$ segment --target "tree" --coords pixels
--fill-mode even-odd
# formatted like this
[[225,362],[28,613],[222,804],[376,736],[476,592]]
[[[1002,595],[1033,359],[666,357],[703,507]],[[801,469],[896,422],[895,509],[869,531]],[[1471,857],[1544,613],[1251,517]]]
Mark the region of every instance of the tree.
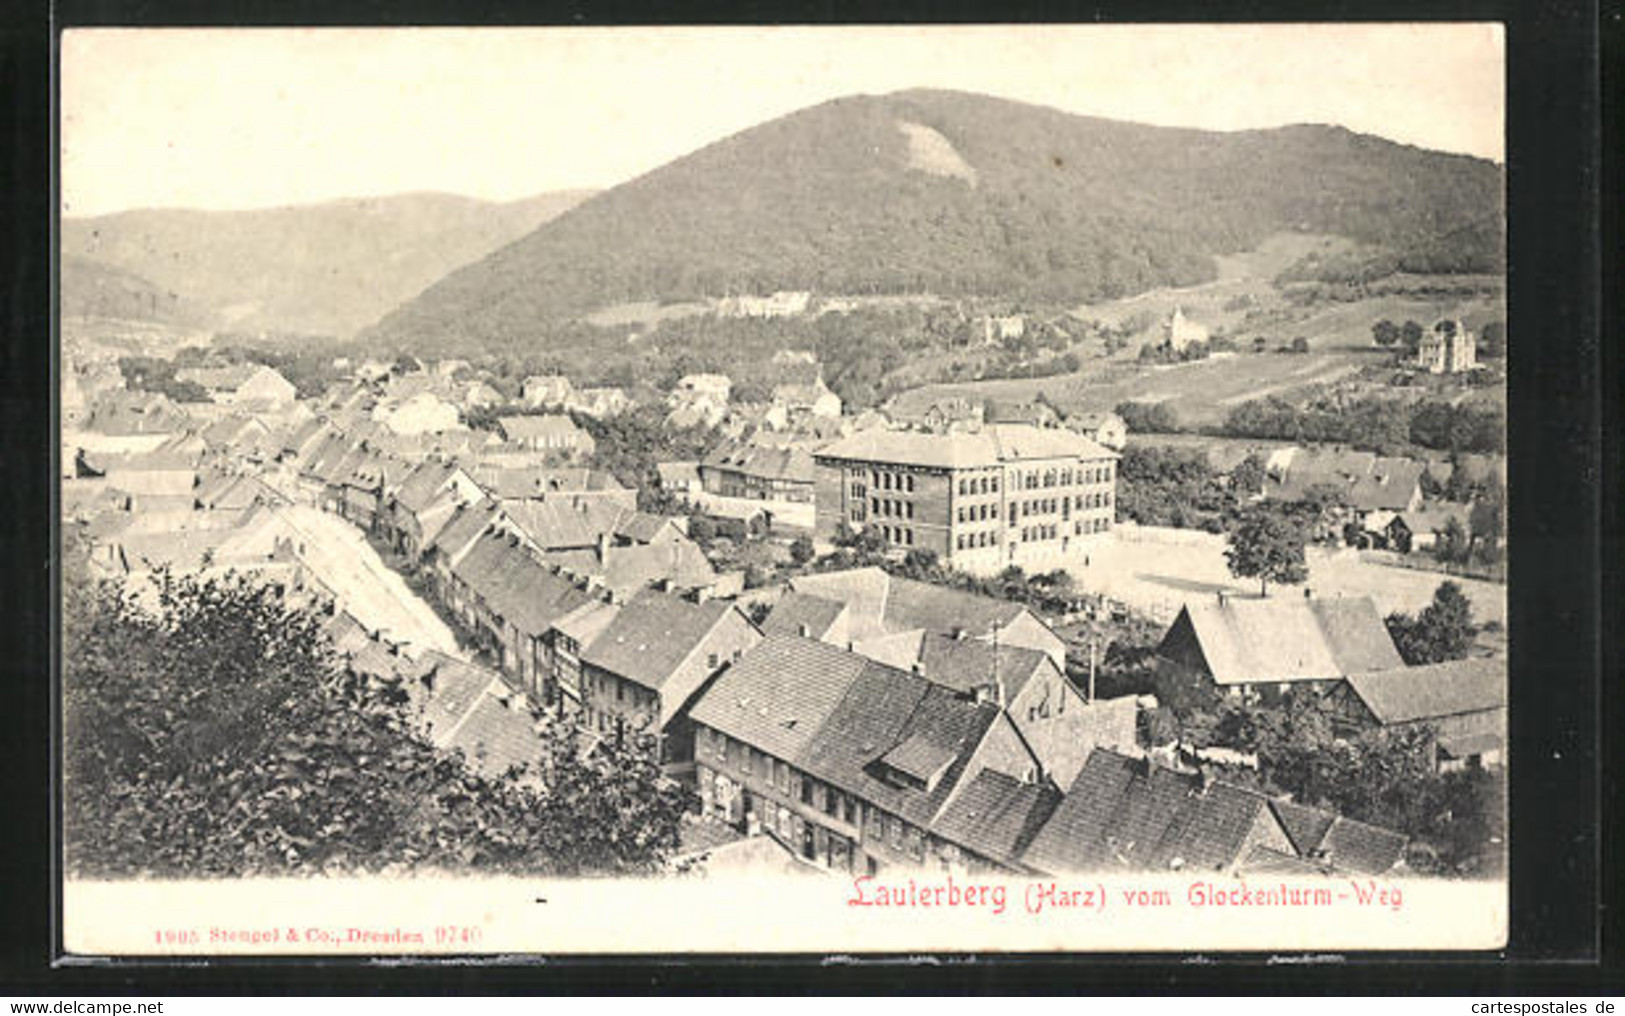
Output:
[[1447,521],[1435,548],[1435,555],[1438,560],[1449,563],[1464,563],[1468,558],[1470,549],[1467,531],[1456,517],[1451,517]]
[[1408,665],[1415,666],[1466,658],[1471,649],[1476,632],[1473,622],[1471,601],[1454,581],[1445,581],[1439,585],[1430,604],[1414,617],[1402,612],[1391,613],[1386,620],[1387,627],[1401,656]]
[[1504,357],[1506,352],[1506,327],[1504,322],[1500,320],[1494,320],[1484,325],[1480,333],[1477,344],[1477,356],[1488,359],[1498,359]]
[[267,586],[234,576],[206,581],[158,574],[150,597],[113,584],[64,587],[63,765],[65,859],[69,872],[86,877],[190,877],[306,874],[324,872],[451,869],[556,875],[652,872],[674,851],[689,792],[663,778],[651,738],[589,746],[571,724],[546,720],[530,770],[539,785],[478,775],[460,755],[435,749],[408,713],[406,688],[341,666],[323,633],[320,615],[289,609]]
[[1309,535],[1299,517],[1275,504],[1267,502],[1242,509],[1228,531],[1225,554],[1231,573],[1240,578],[1259,578],[1262,596],[1267,596],[1269,582],[1292,584],[1304,581],[1308,575],[1305,550]]
[[803,567],[815,557],[815,548],[812,540],[808,536],[799,536],[791,543],[789,550],[791,561],[797,567]]
[[1251,498],[1262,493],[1267,471],[1264,462],[1257,453],[1251,453],[1231,470],[1230,479],[1231,488],[1238,498]]
[[1400,335],[1403,345],[1404,351],[1407,356],[1413,356],[1418,352],[1421,341],[1424,335],[1424,329],[1422,325],[1414,320],[1407,320],[1401,327]]
[[1385,348],[1391,347],[1400,340],[1400,329],[1391,320],[1381,319],[1372,326],[1373,339],[1376,344]]
[[1291,352],[1298,354],[1305,354],[1309,352],[1309,345],[1306,337],[1298,336],[1292,340],[1290,347]]

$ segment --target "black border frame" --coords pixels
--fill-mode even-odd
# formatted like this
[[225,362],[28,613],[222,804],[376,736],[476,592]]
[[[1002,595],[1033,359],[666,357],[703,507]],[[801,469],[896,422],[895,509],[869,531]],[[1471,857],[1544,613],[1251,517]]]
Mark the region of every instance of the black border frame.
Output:
[[[1618,180],[1619,158],[1601,146],[1602,102],[1621,92],[1617,73],[1600,79],[1603,49],[1617,56],[1625,42],[1619,10],[1599,11],[1590,0],[1400,2],[1250,3],[1220,10],[1189,0],[1159,3],[1150,11],[1123,0],[1086,5],[1040,0],[896,4],[881,12],[834,0],[766,0],[690,12],[686,18],[639,0],[546,5],[490,0],[459,6],[422,0],[231,0],[61,0],[54,10],[12,9],[0,15],[1,64],[10,250],[5,341],[0,343],[0,458],[9,473],[0,495],[12,574],[0,587],[0,616],[7,625],[0,682],[8,756],[0,786],[0,813],[13,817],[0,848],[7,914],[0,924],[0,993],[396,992],[671,991],[1272,992],[1520,994],[1625,989],[1614,927],[1619,883],[1618,815],[1602,813],[1604,718],[1618,716],[1618,651],[1602,619],[1620,617],[1618,516],[1620,367],[1617,344],[1603,341],[1600,224],[1618,251],[1618,209],[1599,205],[1604,182]],[[881,956],[824,968],[821,956],[604,956],[519,965],[455,960],[383,966],[360,959],[55,962],[57,955],[53,766],[55,715],[55,527],[54,268],[56,31],[67,25],[659,24],[984,22],[1131,21],[1489,20],[1508,26],[1509,328],[1528,337],[1510,351],[1513,701],[1511,815],[1511,865],[1512,938],[1504,953],[1357,953],[1331,962],[1272,965],[1262,954],[1003,955],[944,956],[929,965]],[[1618,127],[1618,106],[1608,106],[1608,125]],[[1619,323],[1617,298],[1606,323]]]

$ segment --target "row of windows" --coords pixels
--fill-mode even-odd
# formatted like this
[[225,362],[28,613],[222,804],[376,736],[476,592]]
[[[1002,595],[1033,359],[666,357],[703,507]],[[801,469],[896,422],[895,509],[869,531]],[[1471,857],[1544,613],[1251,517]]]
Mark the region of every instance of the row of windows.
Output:
[[871,482],[877,489],[910,492],[914,491],[914,476],[906,473],[898,474],[876,470],[871,470]]
[[834,787],[819,782],[796,771],[786,762],[709,728],[701,727],[702,755],[705,742],[710,742],[710,755],[720,767],[731,766],[744,776],[760,776],[783,795],[840,821],[853,825],[860,824],[861,802]]
[[1077,520],[1075,524],[1075,533],[1081,535],[1107,531],[1110,527],[1111,523],[1110,519],[1099,517]]
[[905,546],[914,546],[914,532],[911,528],[883,525],[880,528],[887,541],[893,544]]
[[972,549],[996,545],[998,541],[998,533],[994,531],[983,531],[969,534],[961,533],[956,536],[956,548],[960,550]]
[[959,478],[957,491],[960,496],[967,496],[980,494],[999,493],[999,476],[967,477]]
[[1052,540],[1058,538],[1058,527],[1053,524],[1023,527],[1021,531],[1021,542],[1034,542],[1042,540]]
[[1013,474],[1013,482],[1018,489],[1029,490],[1059,486],[1069,486],[1076,482],[1080,484],[1106,483],[1112,478],[1112,466],[1109,464],[1080,467],[1075,472],[1071,467],[1034,470],[1019,474]]
[[976,505],[961,505],[957,511],[957,518],[960,523],[991,519],[997,519],[998,505],[985,503]]
[[871,499],[871,510],[875,515],[899,517],[913,519],[915,507],[913,503],[876,497]]

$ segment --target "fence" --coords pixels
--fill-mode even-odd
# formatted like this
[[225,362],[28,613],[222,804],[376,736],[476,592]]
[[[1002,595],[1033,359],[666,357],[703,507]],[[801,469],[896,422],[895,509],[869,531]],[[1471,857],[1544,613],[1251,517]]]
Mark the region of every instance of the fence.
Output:
[[1391,551],[1371,550],[1360,552],[1363,559],[1387,566],[1417,571],[1422,571],[1501,584],[1506,584],[1506,567],[1504,563],[1489,565],[1465,565],[1453,562],[1442,561],[1424,552],[1407,555]]

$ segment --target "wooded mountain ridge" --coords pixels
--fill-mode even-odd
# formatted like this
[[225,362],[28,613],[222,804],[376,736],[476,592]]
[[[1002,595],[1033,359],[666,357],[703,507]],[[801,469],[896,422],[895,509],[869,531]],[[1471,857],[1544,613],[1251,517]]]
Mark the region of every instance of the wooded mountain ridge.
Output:
[[1311,125],[1223,133],[1110,121],[981,95],[920,90],[833,100],[745,130],[597,196],[434,284],[362,334],[392,346],[527,351],[552,340],[549,327],[603,307],[634,301],[677,301],[790,290],[851,294],[900,293],[1006,297],[1065,306],[1212,279],[1215,255],[1249,249],[1271,233],[1298,231],[1342,235],[1383,253],[1398,271],[1500,272],[1503,264],[1503,169],[1487,160],[1420,149],[1336,127]]

